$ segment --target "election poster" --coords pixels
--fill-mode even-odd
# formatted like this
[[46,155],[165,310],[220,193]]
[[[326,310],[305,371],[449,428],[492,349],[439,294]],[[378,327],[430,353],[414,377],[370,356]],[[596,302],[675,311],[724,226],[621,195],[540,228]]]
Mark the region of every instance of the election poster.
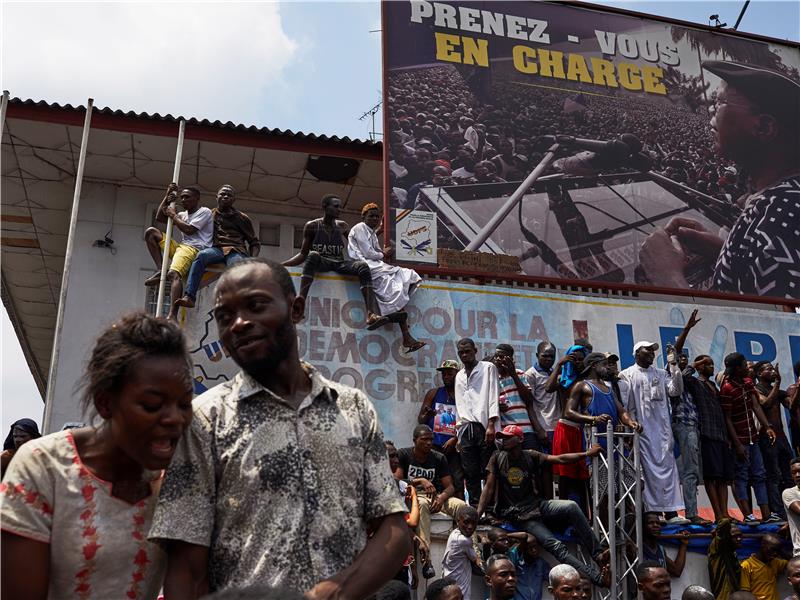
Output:
[[437,217],[435,213],[424,211],[415,211],[396,209],[395,221],[396,225],[395,258],[400,261],[411,262],[437,263],[437,238],[436,233]]
[[590,6],[556,2],[440,2],[403,0],[383,3],[386,209],[428,211],[436,215],[438,249],[518,257],[520,276],[536,280],[658,292],[797,304],[800,294],[800,48],[796,44],[702,28]]
[[[800,321],[795,314],[763,310],[704,306],[547,293],[523,288],[473,285],[462,282],[424,281],[407,307],[412,334],[427,345],[410,356],[402,352],[400,332],[395,326],[366,331],[364,305],[356,279],[331,274],[315,281],[303,321],[297,327],[300,358],[319,369],[324,376],[364,391],[377,409],[384,432],[388,439],[410,441],[422,398],[428,390],[443,385],[435,369],[445,360],[458,360],[455,343],[465,336],[475,340],[480,358],[493,353],[497,343],[510,343],[515,349],[514,359],[518,369],[528,370],[534,363],[537,344],[547,339],[557,347],[559,359],[577,336],[587,338],[597,351],[612,352],[620,356],[620,369],[633,365],[633,346],[640,339],[659,343],[662,350],[676,338],[694,308],[699,308],[701,321],[691,332],[686,347],[690,355],[708,354],[721,371],[725,355],[738,350],[750,360],[778,361],[785,382],[794,381],[790,366],[800,359]],[[232,378],[238,369],[222,347],[211,311],[214,285],[199,291],[197,307],[183,325],[193,362],[196,394]],[[453,423],[444,406],[436,424],[440,431],[451,430]],[[295,286],[299,286],[300,270],[291,269]],[[663,351],[657,359],[658,366],[664,366]]]

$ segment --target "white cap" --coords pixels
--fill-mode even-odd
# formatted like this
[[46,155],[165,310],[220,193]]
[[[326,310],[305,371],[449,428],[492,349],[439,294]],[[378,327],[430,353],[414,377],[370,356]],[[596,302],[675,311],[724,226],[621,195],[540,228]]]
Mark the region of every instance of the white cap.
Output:
[[659,344],[647,341],[638,341],[633,347],[633,353],[635,354],[639,349],[644,348],[651,348],[656,352],[659,348]]

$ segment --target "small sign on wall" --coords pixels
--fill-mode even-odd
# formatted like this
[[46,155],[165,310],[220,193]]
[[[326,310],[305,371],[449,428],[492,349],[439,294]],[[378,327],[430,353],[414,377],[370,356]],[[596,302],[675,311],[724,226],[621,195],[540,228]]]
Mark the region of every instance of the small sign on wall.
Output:
[[396,237],[395,258],[399,261],[437,263],[437,218],[434,212],[411,210],[395,209],[396,229]]

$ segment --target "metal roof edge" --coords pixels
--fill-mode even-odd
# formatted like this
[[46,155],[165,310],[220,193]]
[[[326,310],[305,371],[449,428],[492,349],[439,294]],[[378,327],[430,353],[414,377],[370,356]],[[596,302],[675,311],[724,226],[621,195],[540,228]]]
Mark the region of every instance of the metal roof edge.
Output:
[[[202,138],[207,139],[200,131],[225,133],[231,136],[243,135],[251,139],[256,136],[273,140],[283,147],[297,144],[307,146],[302,150],[313,150],[317,145],[321,154],[327,151],[343,150],[348,154],[359,154],[362,158],[382,160],[382,142],[319,134],[250,125],[238,124],[228,121],[224,123],[219,120],[188,118],[167,114],[127,111],[105,107],[94,109],[93,126],[105,129],[117,129],[123,122],[157,125],[177,124],[182,117],[186,122],[188,138],[190,129]],[[70,125],[81,126],[86,109],[84,105],[74,106],[69,103],[62,105],[56,102],[50,103],[43,100],[24,99],[15,96],[9,101],[7,117],[58,122]],[[120,130],[159,134],[158,127],[121,127]]]

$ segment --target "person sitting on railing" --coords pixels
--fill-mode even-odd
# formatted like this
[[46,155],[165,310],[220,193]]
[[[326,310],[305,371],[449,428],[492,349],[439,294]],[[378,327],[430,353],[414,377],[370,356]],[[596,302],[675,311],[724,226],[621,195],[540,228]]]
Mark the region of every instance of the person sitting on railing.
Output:
[[534,450],[522,450],[523,432],[517,425],[509,425],[496,435],[499,445],[488,464],[488,474],[478,507],[478,514],[482,515],[490,505],[496,501],[493,514],[501,519],[508,521],[517,528],[533,535],[539,540],[543,548],[561,562],[567,563],[586,575],[597,585],[608,587],[608,579],[592,564],[585,564],[568,550],[566,545],[557,539],[550,528],[570,524],[584,551],[598,563],[607,561],[598,539],[577,503],[570,500],[543,500],[534,488],[534,480],[537,472],[542,463],[559,464],[576,463],[599,454],[603,450],[598,444],[585,452],[553,456]]
[[381,315],[398,324],[402,334],[402,344],[406,354],[416,351],[425,346],[425,342],[417,340],[411,335],[408,323],[408,316],[404,309],[421,282],[421,278],[414,270],[385,263],[384,258],[393,254],[394,248],[390,245],[381,248],[375,231],[380,227],[382,215],[377,204],[369,203],[363,207],[361,212],[363,221],[355,225],[348,234],[348,254],[353,260],[362,261],[369,267],[375,297]]
[[[174,302],[183,296],[183,280],[187,278],[194,261],[199,252],[211,246],[214,229],[214,222],[211,209],[199,205],[200,199],[200,190],[194,186],[185,186],[177,196],[178,185],[171,182],[163,199],[156,212],[156,221],[165,222],[171,218],[175,227],[183,236],[180,242],[171,238],[168,256],[172,259],[166,276],[170,284],[171,304],[167,318],[176,318],[178,307]],[[144,282],[146,286],[156,286],[160,284],[165,240],[164,235],[157,227],[149,227],[145,232],[144,238],[149,252],[158,270]],[[185,210],[178,213],[170,204],[175,201],[180,202]]]
[[184,296],[174,301],[176,311],[179,306],[194,308],[203,273],[209,265],[223,263],[228,267],[248,257],[258,256],[260,249],[260,243],[254,232],[252,221],[247,215],[233,207],[236,197],[236,191],[231,185],[225,184],[218,190],[217,197],[218,206],[211,211],[213,216],[213,238],[211,246],[199,252],[192,263]]
[[342,207],[342,200],[336,194],[326,194],[321,201],[323,217],[309,221],[304,225],[302,245],[298,253],[281,264],[286,267],[304,264],[298,296],[306,300],[317,272],[331,272],[358,277],[361,291],[365,304],[367,330],[372,330],[389,323],[389,317],[381,316],[373,284],[369,266],[362,260],[357,260],[348,255],[348,240],[349,226],[345,221],[339,219]]

